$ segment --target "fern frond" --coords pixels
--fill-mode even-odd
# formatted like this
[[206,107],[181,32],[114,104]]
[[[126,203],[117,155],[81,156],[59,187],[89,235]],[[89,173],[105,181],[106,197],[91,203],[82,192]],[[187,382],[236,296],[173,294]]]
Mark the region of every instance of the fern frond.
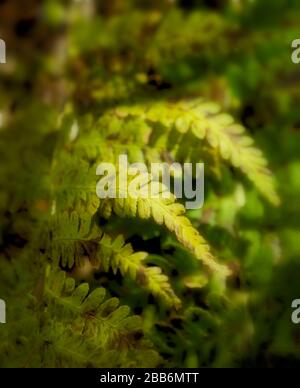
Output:
[[[116,114],[121,117],[136,116],[140,117],[152,124],[153,132],[151,136],[155,143],[154,145],[163,149],[168,149],[168,136],[174,128],[178,133],[177,139],[177,151],[181,148],[181,144],[185,144],[184,137],[191,132],[198,140],[205,140],[213,149],[217,149],[221,157],[235,167],[240,169],[253,183],[261,193],[264,196],[274,205],[279,205],[280,200],[275,189],[275,184],[273,176],[267,166],[267,162],[261,151],[254,146],[254,141],[250,136],[246,134],[244,127],[235,123],[233,118],[230,115],[221,113],[217,104],[196,100],[165,104],[157,103],[119,107],[116,110]],[[162,130],[157,124],[162,125],[166,130]]]
[[56,312],[56,316],[58,319],[61,313],[64,317],[68,316],[80,320],[81,329],[89,336],[96,337],[98,344],[104,348],[111,344],[116,343],[116,337],[120,339],[128,334],[129,331],[139,331],[141,323],[138,316],[129,317],[129,308],[126,306],[119,307],[119,302],[117,298],[113,298],[105,300],[105,289],[101,288],[96,289],[90,295],[88,283],[84,283],[75,288],[75,282],[73,278],[66,278],[65,272],[59,272],[45,289],[45,293],[48,303],[48,307],[54,308]]
[[[15,288],[9,300],[9,314],[10,324],[1,326],[0,357],[0,367],[10,367],[13,359],[13,366],[22,368],[31,367],[37,368],[68,367],[74,368],[91,367],[95,368],[106,367],[156,367],[162,362],[159,354],[155,351],[151,342],[143,335],[141,318],[130,313],[129,307],[120,305],[118,299],[108,297],[106,291],[102,287],[90,291],[87,284],[76,285],[74,279],[66,276],[65,272],[48,267],[46,272],[39,278],[35,275],[35,282],[29,277],[25,280],[30,282],[24,288],[24,281],[15,283]],[[18,262],[12,273],[4,280],[4,286],[18,279],[20,273],[25,274],[24,269],[28,269],[27,260],[24,262]],[[33,295],[28,293],[29,287],[35,290]],[[13,304],[17,294],[19,303]]]
[[148,267],[143,263],[148,254],[144,252],[134,253],[131,244],[125,244],[124,238],[120,235],[114,241],[105,233],[99,242],[99,250],[97,256],[96,264],[100,264],[106,272],[111,267],[114,273],[119,269],[123,277],[128,276],[140,285],[150,291],[154,296],[162,299],[166,305],[173,307],[177,309],[181,306],[181,301],[175,294],[170,284],[167,276],[163,274],[160,268],[156,267]]
[[[169,230],[175,234],[178,240],[211,270],[220,274],[224,277],[230,274],[228,268],[224,265],[218,263],[214,258],[206,241],[192,225],[188,218],[184,216],[185,212],[184,206],[176,202],[176,198],[173,194],[169,193],[167,187],[157,181],[155,185],[151,180],[153,178],[148,173],[144,177],[143,191],[150,193],[150,185],[154,184],[155,190],[152,191],[151,195],[146,196],[140,195],[139,191],[132,193],[128,188],[121,188],[127,191],[126,195],[118,193],[115,199],[106,199],[105,205],[106,207],[105,211],[109,214],[113,210],[119,216],[138,217],[142,219],[153,219],[157,224],[166,226]],[[167,194],[165,199],[162,197],[162,193]],[[130,176],[128,178],[130,183]]]
[[70,214],[66,212],[53,217],[52,236],[49,255],[55,263],[60,263],[62,267],[72,268],[74,264],[80,265],[86,256],[96,266],[101,265],[104,271],[108,272],[110,267],[115,274],[119,270],[124,277],[127,276],[149,291],[156,297],[161,298],[168,306],[179,308],[181,303],[173,291],[166,275],[162,274],[159,268],[148,268],[142,263],[148,254],[144,252],[134,252],[130,244],[125,244],[124,238],[120,236],[113,241],[110,237],[99,230],[96,226],[84,219],[81,219],[75,211]]
[[64,267],[72,268],[75,262],[80,265],[82,259],[86,256],[93,257],[96,253],[98,245],[97,240],[101,234],[100,232],[92,228],[92,223],[91,219],[84,219],[80,218],[77,212],[74,211],[69,214],[68,212],[62,212],[53,216],[50,221],[51,239],[50,237],[48,254],[56,264],[60,263]]
[[63,152],[59,159],[56,160],[52,168],[53,183],[52,181],[53,190],[52,194],[57,212],[76,209],[81,215],[81,217],[90,218],[93,216],[99,207],[100,201],[96,194],[95,190],[97,179],[94,166],[92,166],[86,161],[71,153]]
[[[74,367],[74,364],[97,367],[105,365],[109,362],[111,366],[124,366],[130,359],[137,367],[137,360],[145,356],[144,366],[156,366],[160,359],[158,355],[152,348],[151,344],[143,339],[137,339],[142,330],[141,326],[142,322],[140,316],[131,316],[129,306],[120,306],[117,298],[105,298],[106,292],[104,288],[98,288],[90,293],[88,284],[84,283],[76,287],[74,279],[66,277],[64,271],[49,273],[49,268],[44,291],[44,302],[46,306],[44,319],[46,323],[45,335],[52,346],[53,358],[52,363],[57,364],[62,361],[66,362]],[[52,358],[48,348],[45,356]]]

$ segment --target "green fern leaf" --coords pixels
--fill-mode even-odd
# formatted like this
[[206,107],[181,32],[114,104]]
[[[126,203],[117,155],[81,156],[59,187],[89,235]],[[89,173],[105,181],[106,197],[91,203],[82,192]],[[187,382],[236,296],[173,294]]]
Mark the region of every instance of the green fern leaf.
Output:
[[77,212],[74,211],[70,213],[64,212],[52,216],[50,222],[51,237],[48,244],[48,254],[55,263],[61,263],[62,267],[72,268],[75,262],[79,265],[85,256],[93,257],[96,253],[98,245],[96,240],[102,233],[92,228],[92,221],[88,219],[84,219],[80,218]]
[[174,128],[182,136],[177,139],[177,145],[180,149],[179,139],[185,145],[184,136],[191,132],[199,140],[205,140],[212,148],[217,150],[221,157],[235,167],[240,169],[253,183],[257,188],[269,201],[275,205],[280,205],[280,200],[276,191],[274,179],[270,171],[267,167],[267,162],[261,151],[254,147],[254,142],[252,138],[246,134],[243,126],[236,124],[231,116],[227,114],[220,113],[220,108],[215,103],[207,103],[197,100],[188,101],[169,104],[155,103],[148,105],[137,105],[121,107],[117,108],[116,114],[124,118],[130,116],[134,117],[138,116],[149,122],[155,133],[155,126],[158,122],[165,127],[165,132],[156,127],[158,134],[151,137],[156,139],[154,146],[163,149],[168,149],[168,136]]
[[[127,190],[126,198],[120,198],[119,192],[115,199],[106,199],[106,207],[111,206],[110,213],[112,208],[116,214],[121,217],[127,216],[132,217],[138,217],[142,219],[148,219],[152,218],[158,225],[164,225],[172,232],[176,235],[177,239],[211,270],[220,274],[224,277],[230,274],[228,268],[224,265],[218,263],[214,258],[206,241],[192,225],[188,218],[184,216],[185,212],[185,208],[181,204],[177,203],[175,196],[168,192],[168,188],[157,181],[151,196],[139,196],[138,192],[132,193],[128,188],[130,185],[130,177],[128,177],[129,183]],[[146,192],[150,193],[151,176],[146,174],[143,188]],[[168,194],[168,198],[162,198],[162,193]]]
[[160,268],[156,267],[148,267],[143,263],[148,254],[144,252],[138,252],[134,253],[130,244],[126,244],[123,237],[119,236],[113,241],[108,235],[104,234],[99,243],[99,250],[97,256],[96,264],[100,264],[106,272],[111,267],[114,273],[116,273],[118,269],[124,277],[128,276],[132,279],[138,282],[139,285],[147,289],[155,296],[162,299],[166,305],[177,308],[177,309],[181,306],[181,302],[172,289],[167,276],[163,274]]
[[[46,326],[44,330],[49,344],[45,355],[48,364],[56,366],[61,362],[65,365],[81,365],[97,367],[102,367],[106,365],[115,367],[126,366],[130,361],[136,368],[142,357],[146,357],[142,365],[147,366],[156,366],[160,359],[149,342],[143,339],[137,339],[137,334],[141,333],[141,318],[137,316],[131,316],[129,306],[120,306],[117,298],[105,299],[106,291],[102,288],[96,289],[90,293],[88,284],[84,283],[76,287],[74,279],[66,277],[65,272],[51,272],[48,267],[44,296],[44,303],[46,307],[44,321]],[[53,359],[50,363],[49,357]]]

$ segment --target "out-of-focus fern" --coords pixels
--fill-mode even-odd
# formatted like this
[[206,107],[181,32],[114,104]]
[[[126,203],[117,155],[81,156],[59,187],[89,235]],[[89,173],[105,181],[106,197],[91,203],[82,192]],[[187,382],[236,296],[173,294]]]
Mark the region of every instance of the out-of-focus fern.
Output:
[[45,322],[51,328],[44,327],[45,335],[50,335],[49,342],[51,351],[45,355],[57,365],[97,366],[105,365],[118,367],[123,366],[156,366],[160,359],[148,342],[139,339],[141,331],[141,317],[129,315],[130,309],[126,306],[120,306],[117,298],[105,298],[106,292],[104,288],[98,288],[89,293],[89,284],[83,283],[76,288],[74,279],[66,277],[64,272],[56,272],[47,276],[45,290]]
[[[76,287],[74,279],[66,276],[65,272],[55,270],[51,271],[49,266],[46,275],[34,296],[23,296],[20,300],[20,306],[14,310],[8,310],[12,325],[3,330],[7,331],[0,344],[1,366],[6,366],[6,361],[14,357],[16,366],[23,367],[113,367],[156,367],[160,361],[160,357],[154,349],[151,343],[142,337],[142,322],[139,316],[130,315],[130,309],[126,306],[119,306],[118,298],[107,298],[105,289],[97,288],[90,292],[88,283],[83,283]],[[16,324],[20,318],[25,323],[21,329],[16,330]],[[15,348],[14,343],[19,343]]]
[[97,247],[97,242],[91,234],[91,222],[79,217],[77,213],[74,211],[70,214],[64,212],[58,215],[54,215],[51,219],[51,232],[52,230],[51,240],[49,244],[49,255],[57,266],[60,262],[63,267],[72,268],[76,261],[78,265],[84,257],[84,255],[89,255],[92,259],[96,253]]

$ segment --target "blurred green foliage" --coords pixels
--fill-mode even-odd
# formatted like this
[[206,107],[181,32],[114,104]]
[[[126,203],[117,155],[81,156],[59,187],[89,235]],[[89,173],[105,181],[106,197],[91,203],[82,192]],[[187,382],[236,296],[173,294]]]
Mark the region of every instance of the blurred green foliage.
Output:
[[[145,221],[114,218],[103,225],[105,232],[115,235],[122,233],[135,250],[149,252],[147,264],[160,266],[167,274],[183,305],[180,311],[169,309],[140,288],[128,277],[101,271],[84,273],[80,270],[67,271],[78,282],[89,281],[91,291],[103,286],[110,296],[116,296],[142,318],[143,334],[153,344],[145,347],[135,339],[132,346],[141,349],[142,355],[127,353],[121,361],[109,356],[91,365],[136,366],[146,353],[145,366],[196,367],[257,367],[298,366],[300,358],[300,326],[291,322],[291,302],[300,297],[299,200],[300,192],[299,155],[300,133],[300,66],[291,62],[291,42],[300,36],[300,2],[296,0],[119,0],[77,1],[65,0],[25,1],[23,7],[15,0],[0,3],[0,37],[5,39],[8,49],[8,64],[1,66],[0,103],[2,122],[0,129],[0,152],[2,159],[0,167],[0,297],[8,302],[8,324],[0,326],[0,366],[53,366],[55,361],[41,357],[49,343],[58,342],[53,336],[66,336],[65,343],[80,347],[80,339],[61,332],[60,315],[53,309],[53,322],[48,311],[41,313],[44,278],[48,258],[45,254],[45,237],[53,187],[51,169],[57,150],[64,150],[63,136],[58,129],[62,110],[68,111],[71,122],[77,120],[83,133],[108,110],[126,104],[174,101],[202,97],[216,102],[246,127],[267,156],[277,180],[282,203],[281,207],[272,207],[235,171],[221,166],[221,180],[210,176],[206,181],[206,198],[204,208],[187,214],[192,223],[213,247],[215,255],[231,268],[232,272],[225,291],[216,277],[208,278],[188,252],[164,229]],[[56,366],[87,366],[91,362],[66,361],[63,356]],[[31,348],[41,352],[40,359],[32,359]],[[45,326],[37,333],[43,322],[49,320],[58,327]]]

